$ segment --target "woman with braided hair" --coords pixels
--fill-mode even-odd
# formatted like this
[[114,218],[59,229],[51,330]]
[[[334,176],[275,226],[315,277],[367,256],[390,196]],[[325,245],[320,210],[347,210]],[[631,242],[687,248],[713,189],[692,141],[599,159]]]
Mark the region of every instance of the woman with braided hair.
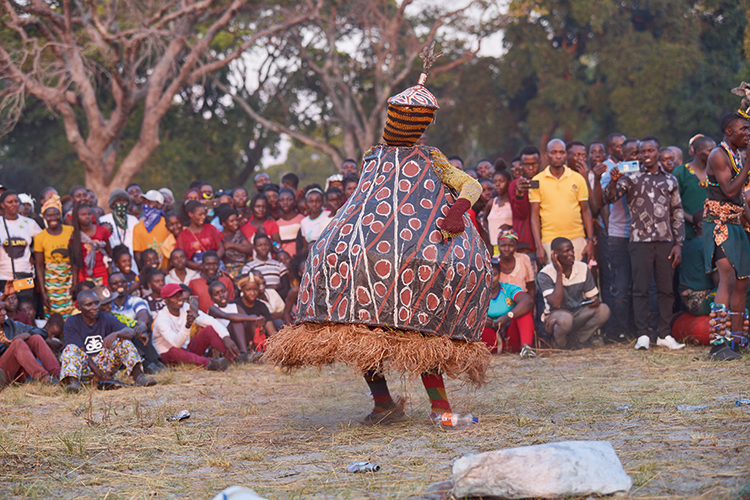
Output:
[[450,412],[441,373],[480,385],[491,357],[487,348],[480,340],[490,299],[491,272],[490,255],[476,230],[464,214],[482,194],[479,182],[452,166],[437,148],[415,145],[433,119],[438,106],[435,97],[423,86],[433,59],[432,44],[422,52],[426,63],[418,84],[389,99],[383,141],[364,154],[359,185],[311,247],[299,290],[297,322],[270,339],[266,357],[285,367],[323,366],[337,360],[346,363],[363,373],[376,405],[364,423],[389,422],[403,415],[404,400],[391,397],[383,372],[388,369],[415,376],[420,374],[431,401],[432,413]]

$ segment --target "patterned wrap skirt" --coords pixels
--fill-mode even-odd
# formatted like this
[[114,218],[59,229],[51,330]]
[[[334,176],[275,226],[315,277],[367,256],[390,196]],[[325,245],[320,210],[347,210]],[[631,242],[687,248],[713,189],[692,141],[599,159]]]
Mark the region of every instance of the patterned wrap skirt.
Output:
[[66,319],[72,312],[74,307],[70,293],[72,285],[72,277],[71,266],[69,262],[55,263],[45,262],[45,288],[51,304],[51,309],[45,311],[48,319],[51,313],[59,313]]
[[277,363],[292,367],[306,365],[321,366],[335,360],[342,361],[363,370],[380,369],[389,362],[392,368],[414,374],[440,369],[453,377],[462,376],[471,382],[481,384],[490,354],[480,340],[489,305],[492,273],[489,252],[468,217],[464,216],[465,232],[456,238],[444,240],[438,227],[455,199],[432,166],[431,153],[437,149],[423,146],[401,147],[378,145],[366,153],[358,187],[311,248],[299,290],[297,324],[284,330],[269,340],[268,356]]

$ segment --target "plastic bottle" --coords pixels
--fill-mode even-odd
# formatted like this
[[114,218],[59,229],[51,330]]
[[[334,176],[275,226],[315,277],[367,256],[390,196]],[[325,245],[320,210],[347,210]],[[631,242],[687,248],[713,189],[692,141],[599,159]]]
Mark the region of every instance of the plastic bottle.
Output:
[[454,413],[447,412],[439,414],[431,413],[430,418],[437,424],[441,424],[444,426],[458,427],[463,426],[468,426],[476,424],[479,422],[478,417],[475,417],[470,414],[462,415]]

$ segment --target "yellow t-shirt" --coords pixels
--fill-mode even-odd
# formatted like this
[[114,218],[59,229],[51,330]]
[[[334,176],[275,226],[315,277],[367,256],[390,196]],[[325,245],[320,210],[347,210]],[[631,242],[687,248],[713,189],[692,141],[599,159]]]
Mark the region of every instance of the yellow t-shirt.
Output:
[[532,178],[539,181],[539,189],[529,189],[529,203],[539,203],[539,208],[541,223],[541,242],[550,242],[558,237],[564,237],[570,239],[586,236],[579,202],[588,200],[588,191],[585,179],[578,173],[565,166],[563,174],[559,179],[549,172],[549,167]]
[[74,230],[72,226],[62,225],[62,232],[58,235],[51,235],[46,229],[37,235],[34,240],[34,252],[44,252],[44,261],[47,263],[61,263],[70,261],[68,246],[70,239]]
[[149,248],[154,249],[159,254],[161,254],[161,247],[164,241],[171,235],[166,226],[166,222],[163,216],[150,233],[146,229],[145,225],[143,221],[139,222],[134,228],[133,233],[133,252],[142,252]]

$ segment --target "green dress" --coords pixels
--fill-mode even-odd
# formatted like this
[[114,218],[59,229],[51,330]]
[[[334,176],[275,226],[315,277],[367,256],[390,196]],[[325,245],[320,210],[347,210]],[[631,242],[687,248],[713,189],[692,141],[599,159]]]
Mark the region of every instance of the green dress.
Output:
[[[698,210],[703,208],[704,203],[708,196],[707,187],[701,185],[699,180],[695,173],[693,173],[688,164],[681,165],[674,169],[673,174],[677,179],[684,212],[685,214],[692,215]],[[697,235],[693,225],[685,223],[686,241],[695,238]]]

